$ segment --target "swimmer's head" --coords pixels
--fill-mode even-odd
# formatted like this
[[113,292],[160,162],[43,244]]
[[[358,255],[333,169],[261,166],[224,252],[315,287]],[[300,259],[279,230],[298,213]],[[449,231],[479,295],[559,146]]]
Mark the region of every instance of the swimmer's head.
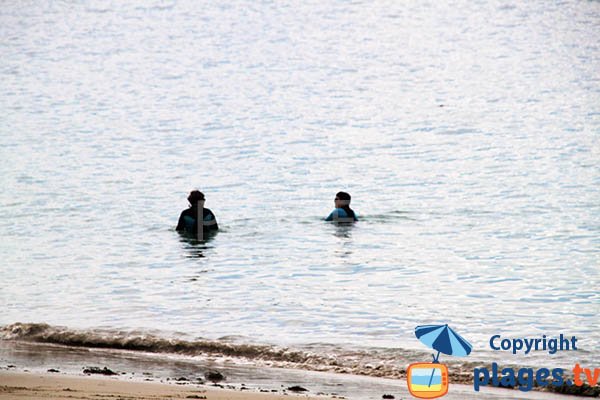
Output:
[[197,190],[191,191],[187,199],[192,206],[196,206],[200,201],[200,205],[203,206],[204,204],[205,198],[203,193]]
[[350,204],[351,198],[350,194],[349,194],[345,192],[338,192],[336,195],[335,200],[335,204],[336,208],[340,208],[342,207],[349,206]]

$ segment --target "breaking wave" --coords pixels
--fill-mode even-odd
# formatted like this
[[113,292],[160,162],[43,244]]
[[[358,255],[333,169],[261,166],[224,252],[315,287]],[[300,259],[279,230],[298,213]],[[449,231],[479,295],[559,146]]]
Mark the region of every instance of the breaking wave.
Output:
[[273,345],[238,343],[227,340],[213,340],[205,339],[191,340],[176,338],[168,338],[149,333],[112,330],[80,330],[40,323],[16,323],[0,327],[0,340],[15,340],[78,347],[135,351],[205,357],[227,357],[249,361],[256,365],[311,370],[394,378],[405,378],[405,367],[410,363],[420,361],[430,356],[426,353],[403,349],[387,349],[381,348],[355,349],[326,344],[315,344],[300,346],[296,348],[282,347]]

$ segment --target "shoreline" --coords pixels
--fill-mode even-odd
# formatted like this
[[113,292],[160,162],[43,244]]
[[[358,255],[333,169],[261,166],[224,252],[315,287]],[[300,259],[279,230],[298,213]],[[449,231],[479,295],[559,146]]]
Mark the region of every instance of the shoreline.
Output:
[[[0,341],[0,387],[6,386],[7,376],[19,380],[10,387],[30,387],[34,385],[28,378],[35,376],[43,376],[43,382],[53,385],[55,393],[48,391],[45,398],[60,399],[61,391],[55,388],[64,378],[83,379],[100,379],[108,390],[118,390],[111,388],[115,382],[150,384],[146,391],[159,385],[182,388],[189,390],[213,390],[248,394],[269,395],[270,400],[275,395],[288,396],[295,393],[287,389],[298,386],[307,390],[299,393],[304,399],[307,395],[313,398],[344,398],[350,400],[381,399],[384,394],[392,395],[397,399],[411,398],[405,380],[326,372],[258,366],[227,359],[189,357],[185,358],[167,355],[160,355],[118,350],[81,348],[7,341]],[[485,387],[479,392],[474,392],[473,386],[461,384],[451,379],[450,392],[444,397],[450,400],[479,399],[499,400],[504,399],[574,399],[575,397],[540,391],[520,392],[520,390]],[[208,371],[217,371],[223,375],[223,380],[219,382],[222,388],[212,386],[206,379]],[[105,368],[114,372],[114,376],[84,376],[83,370],[93,366],[98,373]],[[185,396],[196,395],[191,393]]]
[[[393,348],[352,346],[346,347],[318,343],[305,346],[292,346],[218,339],[175,337],[150,332],[102,329],[74,329],[42,323],[14,323],[6,326],[0,326],[0,346],[41,346],[57,354],[63,355],[59,349],[91,349],[122,354],[153,355],[160,357],[171,357],[201,359],[230,360],[239,363],[250,363],[258,367],[272,367],[396,379],[406,379],[406,368],[409,364],[427,361],[432,357],[430,352],[408,348],[397,347]],[[453,358],[443,360],[449,366],[449,378],[456,383],[473,385],[473,368],[490,368],[492,363],[497,363],[503,367],[516,369],[527,368],[563,368],[568,373],[573,366],[563,359],[559,364],[549,365],[539,359],[520,360],[499,358],[497,354],[481,354],[475,357],[459,359]],[[598,364],[588,355],[573,361],[590,365]]]

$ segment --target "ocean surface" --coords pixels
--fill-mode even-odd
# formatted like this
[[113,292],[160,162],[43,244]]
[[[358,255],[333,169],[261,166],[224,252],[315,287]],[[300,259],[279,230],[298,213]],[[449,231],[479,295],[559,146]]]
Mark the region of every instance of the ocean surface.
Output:
[[[575,362],[600,365],[600,1],[565,1],[335,2],[80,2],[6,2],[0,9],[0,327],[0,336],[67,344],[100,345],[157,351],[224,354],[276,362],[327,363],[353,371],[385,365],[392,377],[411,357],[428,362],[428,349],[413,336],[416,325],[447,323],[475,346],[467,361],[501,360],[506,363],[569,367]],[[204,244],[181,237],[174,229],[190,189],[201,189],[222,230]],[[507,337],[577,336],[579,351],[523,355],[491,351],[488,341],[495,334]],[[350,191],[360,221],[351,227],[323,222],[338,190]]]

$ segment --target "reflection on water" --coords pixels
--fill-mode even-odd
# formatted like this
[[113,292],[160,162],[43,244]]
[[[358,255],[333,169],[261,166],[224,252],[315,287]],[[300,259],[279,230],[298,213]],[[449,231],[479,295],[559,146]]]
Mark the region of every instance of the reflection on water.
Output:
[[352,236],[352,231],[355,227],[355,223],[332,223],[334,230],[334,236],[339,239],[340,239],[337,244],[335,252],[337,256],[341,259],[346,259],[350,257],[353,252],[352,247],[353,243]]
[[205,241],[200,241],[193,237],[182,237],[181,242],[184,244],[183,249],[189,254],[185,257],[192,258],[200,258],[204,257],[203,251],[206,250]]
[[204,252],[210,248],[209,243],[214,239],[218,232],[205,233],[202,239],[203,240],[199,240],[196,235],[183,231],[178,233],[180,237],[180,241],[183,245],[183,249],[189,254],[185,257],[192,258],[201,258],[205,257]]
[[[354,227],[354,223],[334,223],[334,235],[339,238],[351,239],[352,237],[352,230]],[[352,241],[348,241],[349,244]]]

